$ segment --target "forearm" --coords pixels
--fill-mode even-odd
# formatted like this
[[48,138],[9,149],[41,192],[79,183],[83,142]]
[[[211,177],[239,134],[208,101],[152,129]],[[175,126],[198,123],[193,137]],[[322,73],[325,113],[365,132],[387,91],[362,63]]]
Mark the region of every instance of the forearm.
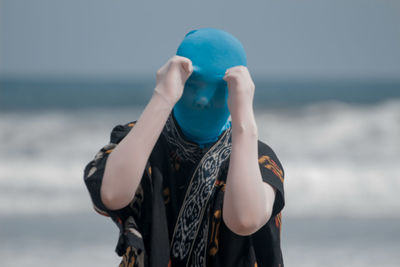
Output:
[[258,163],[258,136],[257,127],[252,109],[251,107],[244,107],[236,115],[232,114],[232,148],[225,191],[223,209],[223,215],[224,221],[230,229],[239,234],[244,235],[250,234],[258,229],[266,222],[267,217],[269,218],[268,210],[269,206],[267,200],[265,186],[263,181]]
[[146,164],[167,120],[172,108],[171,104],[167,102],[161,95],[154,93],[152,97],[134,126],[131,130],[114,149],[110,154],[107,160],[104,173],[101,189],[101,198],[106,207],[113,210],[121,208],[129,204],[133,197],[140,182],[143,175]]

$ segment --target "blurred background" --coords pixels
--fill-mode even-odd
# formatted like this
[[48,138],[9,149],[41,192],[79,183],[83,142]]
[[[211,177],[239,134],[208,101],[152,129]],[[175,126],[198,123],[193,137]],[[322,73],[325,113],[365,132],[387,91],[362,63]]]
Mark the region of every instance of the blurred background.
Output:
[[202,27],[213,27],[226,30],[241,40],[248,54],[248,66],[256,85],[254,107],[260,138],[275,150],[285,169],[286,206],[283,211],[282,246],[285,266],[400,266],[400,260],[400,100],[400,2],[384,0],[224,1],[192,1],[20,0],[0,0],[0,152],[0,266],[117,266],[121,260],[114,251],[118,238],[118,229],[110,219],[95,213],[83,180],[83,169],[102,146],[108,143],[111,130],[115,125],[138,119],[154,89],[156,72],[174,53],[187,31]]

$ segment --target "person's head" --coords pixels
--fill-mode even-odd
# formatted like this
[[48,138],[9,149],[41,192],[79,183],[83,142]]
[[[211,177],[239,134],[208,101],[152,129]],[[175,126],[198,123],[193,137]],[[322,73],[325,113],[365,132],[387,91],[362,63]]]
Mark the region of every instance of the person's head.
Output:
[[226,70],[231,67],[241,65],[247,66],[245,51],[240,41],[230,34],[222,30],[211,28],[202,28],[188,32],[178,48],[176,54],[188,58],[192,61],[193,68],[193,72],[186,82],[182,96],[173,109],[173,113],[185,137],[190,140],[201,145],[209,144],[216,141],[221,133],[230,126],[229,116],[230,115],[227,103],[228,95],[228,89],[227,84],[223,79]]

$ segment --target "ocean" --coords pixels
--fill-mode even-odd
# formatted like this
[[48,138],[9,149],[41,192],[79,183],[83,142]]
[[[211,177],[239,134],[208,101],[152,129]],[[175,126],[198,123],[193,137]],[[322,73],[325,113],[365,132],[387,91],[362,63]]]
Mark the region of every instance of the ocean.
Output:
[[[285,266],[307,267],[322,266],[400,266],[400,100],[400,81],[374,80],[261,80],[255,80],[256,88],[254,108],[260,139],[271,146],[277,154],[285,169],[285,193],[286,205],[282,213],[282,247]],[[96,213],[92,208],[89,196],[83,181],[83,169],[102,146],[108,142],[111,130],[115,125],[138,119],[152,92],[153,81],[149,79],[102,81],[80,80],[26,80],[13,78],[0,80],[0,150],[0,231],[0,266],[117,266],[121,259],[114,251],[118,238],[118,229],[111,220]]]

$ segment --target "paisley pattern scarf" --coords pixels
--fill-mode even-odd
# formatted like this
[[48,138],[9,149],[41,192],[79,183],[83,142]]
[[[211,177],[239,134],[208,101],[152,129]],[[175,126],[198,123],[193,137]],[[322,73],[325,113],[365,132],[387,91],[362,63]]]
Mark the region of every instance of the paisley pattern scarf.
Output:
[[215,192],[217,178],[220,174],[223,165],[228,162],[231,151],[231,147],[232,127],[226,129],[215,143],[208,149],[201,149],[198,145],[184,139],[177,123],[171,114],[166,123],[163,133],[171,149],[175,151],[180,158],[197,164],[192,176],[186,190],[185,196],[176,221],[174,230],[170,245],[171,254],[181,265],[198,267],[205,266],[208,234],[209,225],[208,224],[209,201],[213,196]]

